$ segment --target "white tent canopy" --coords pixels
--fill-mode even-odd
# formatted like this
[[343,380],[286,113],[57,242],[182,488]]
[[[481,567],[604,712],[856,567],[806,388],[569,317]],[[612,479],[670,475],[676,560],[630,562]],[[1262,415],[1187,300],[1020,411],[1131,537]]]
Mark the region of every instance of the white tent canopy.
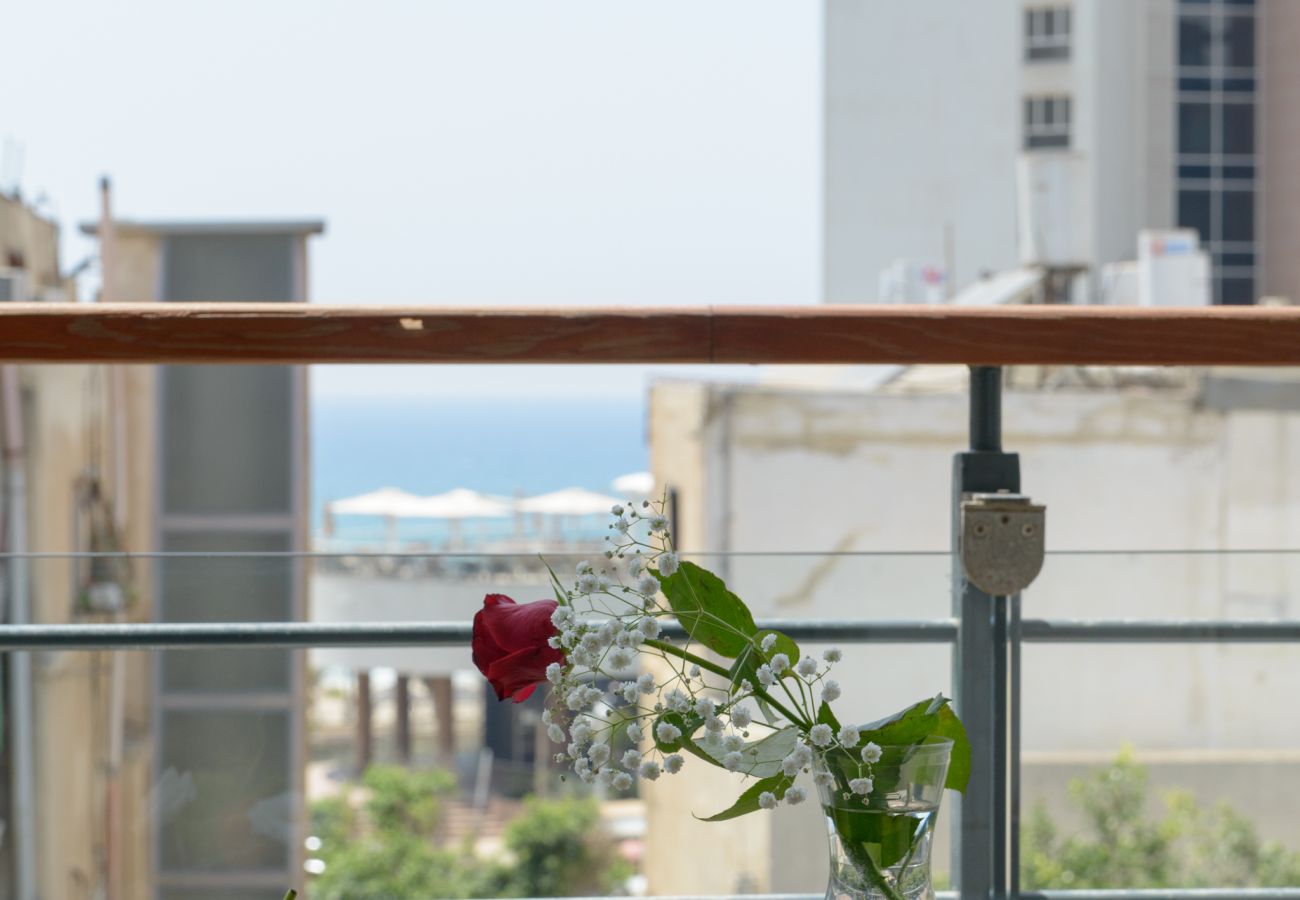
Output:
[[332,513],[340,515],[361,515],[391,517],[404,517],[414,515],[422,498],[403,490],[392,487],[385,487],[374,491],[328,503],[327,510]]
[[648,497],[654,490],[654,479],[652,473],[643,471],[626,474],[614,479],[611,484],[612,489],[622,495],[640,497]]
[[518,511],[556,515],[590,515],[602,513],[608,514],[613,506],[622,502],[619,498],[598,493],[577,487],[572,487],[523,499],[515,503]]
[[415,515],[419,517],[445,519],[480,518],[498,518],[512,515],[512,502],[508,499],[494,497],[464,488],[456,488],[446,493],[418,498]]

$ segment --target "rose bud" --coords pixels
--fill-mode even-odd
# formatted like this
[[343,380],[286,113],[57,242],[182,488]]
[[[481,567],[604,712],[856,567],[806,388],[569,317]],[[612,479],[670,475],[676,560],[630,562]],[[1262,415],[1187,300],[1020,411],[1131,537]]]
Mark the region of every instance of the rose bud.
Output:
[[546,668],[550,663],[565,663],[564,651],[550,647],[547,640],[558,633],[551,621],[552,614],[558,605],[553,599],[521,604],[502,594],[487,594],[482,608],[473,618],[472,657],[475,664],[493,687],[500,701],[510,697],[516,704],[530,697],[538,683],[546,680]]

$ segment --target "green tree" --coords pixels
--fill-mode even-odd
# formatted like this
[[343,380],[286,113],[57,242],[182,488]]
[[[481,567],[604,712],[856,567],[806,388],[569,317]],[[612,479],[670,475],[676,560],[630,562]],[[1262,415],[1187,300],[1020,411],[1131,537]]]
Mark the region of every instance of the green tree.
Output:
[[617,856],[613,843],[601,832],[598,807],[592,799],[584,797],[569,797],[554,800],[528,799],[523,813],[507,825],[505,843],[512,856],[511,877],[514,889],[520,897],[552,897],[582,895],[604,895],[613,892],[630,873],[629,865]]
[[455,778],[444,771],[413,771],[391,766],[371,768],[363,778],[364,802],[357,806],[345,795],[318,801],[312,808],[313,831],[323,844],[318,854],[326,869],[312,884],[314,900],[391,900],[414,897],[471,898],[605,894],[615,891],[631,871],[601,828],[598,806],[591,798],[528,799],[523,812],[507,825],[504,842],[507,852],[501,860],[484,860],[474,855],[471,838],[457,849],[439,845],[438,832],[445,802],[455,794]]
[[1064,835],[1041,804],[1034,809],[1023,828],[1021,878],[1024,889],[1079,888],[1261,887],[1300,885],[1300,854],[1260,839],[1252,823],[1225,803],[1204,809],[1188,791],[1172,791],[1164,795],[1164,815],[1152,819],[1148,812],[1151,805],[1147,770],[1125,749],[1113,765],[1069,784],[1069,800],[1083,814],[1085,826],[1079,834]]

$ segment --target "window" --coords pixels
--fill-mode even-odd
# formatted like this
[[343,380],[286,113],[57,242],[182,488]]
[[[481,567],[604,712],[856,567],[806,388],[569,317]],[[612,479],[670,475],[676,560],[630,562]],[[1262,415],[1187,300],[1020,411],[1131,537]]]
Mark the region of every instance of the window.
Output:
[[1247,191],[1224,191],[1222,195],[1222,239],[1226,241],[1247,242],[1254,240],[1254,193]]
[[1254,117],[1254,105],[1247,103],[1227,103],[1223,105],[1222,134],[1222,144],[1223,152],[1229,154],[1251,154],[1255,152]]
[[1055,7],[1053,8],[1031,9],[1025,10],[1025,56],[1028,61],[1052,61],[1067,60],[1070,55],[1071,33],[1071,10],[1067,7]]
[[1027,97],[1024,102],[1024,145],[1026,149],[1068,148],[1070,143],[1071,102],[1068,96]]
[[1198,102],[1181,102],[1178,108],[1178,148],[1180,153],[1210,153],[1211,143],[1210,104]]
[[1212,39],[1210,19],[1197,16],[1183,16],[1179,23],[1179,62],[1181,66],[1210,66],[1210,50]]
[[1197,229],[1202,240],[1208,240],[1211,234],[1210,192],[1205,190],[1179,190],[1178,195],[1178,226]]

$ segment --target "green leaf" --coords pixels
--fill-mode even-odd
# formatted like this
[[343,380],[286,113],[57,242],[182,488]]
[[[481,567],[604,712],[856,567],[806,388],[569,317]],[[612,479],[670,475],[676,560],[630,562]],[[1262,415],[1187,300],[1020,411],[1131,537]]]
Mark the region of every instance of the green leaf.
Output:
[[792,780],[783,775],[776,775],[759,780],[743,793],[731,807],[715,815],[698,819],[711,822],[729,820],[759,810],[758,796],[764,792],[772,792],[778,801],[783,798],[786,788],[793,784]]
[[904,858],[910,852],[919,820],[906,815],[894,815],[835,807],[830,811],[841,839],[854,841],[862,845],[877,861],[882,868],[892,866]]
[[[755,633],[751,642],[745,646],[731,667],[729,674],[732,684],[738,684],[747,679],[754,685],[758,685],[757,668],[777,653],[783,653],[794,663],[800,659],[800,652],[798,646],[794,640],[780,632],[764,629]],[[776,635],[776,640],[770,654],[764,655],[760,648],[762,640],[769,635]],[[792,673],[792,669],[782,676],[787,677]]]
[[938,712],[930,712],[934,700],[925,700],[912,705],[890,716],[862,726],[860,730],[864,742],[872,741],[882,746],[893,745],[904,745],[916,743],[933,733],[938,724]]
[[[741,771],[754,777],[765,778],[782,772],[781,762],[793,750],[798,738],[798,729],[794,726],[790,726],[768,734],[760,740],[747,744],[741,751],[746,761]],[[726,752],[723,748],[722,737],[707,734],[697,742],[700,748],[715,758],[715,762],[720,765],[720,761]]]
[[670,577],[655,573],[663,593],[675,615],[692,639],[728,659],[735,659],[751,646],[757,628],[751,613],[742,601],[727,589],[724,582],[714,574],[689,561],[683,561]]
[[842,727],[827,702],[823,701],[818,709],[817,722],[829,725],[833,732],[838,733]]
[[550,576],[557,603],[562,606],[568,605],[568,598],[566,593],[550,564],[542,557],[542,561]]
[[657,749],[664,754],[672,753],[684,750],[715,766],[722,767],[720,759],[714,757],[698,745],[692,736],[703,725],[703,719],[693,713],[685,715],[670,711],[662,715],[656,722],[665,722],[673,725],[679,729],[681,736],[673,741],[661,741],[653,727],[651,731],[651,736]]
[[971,766],[971,747],[963,724],[950,706],[946,705],[939,712],[939,725],[934,734],[954,740],[949,767],[945,781],[945,787],[963,793],[969,781]]

